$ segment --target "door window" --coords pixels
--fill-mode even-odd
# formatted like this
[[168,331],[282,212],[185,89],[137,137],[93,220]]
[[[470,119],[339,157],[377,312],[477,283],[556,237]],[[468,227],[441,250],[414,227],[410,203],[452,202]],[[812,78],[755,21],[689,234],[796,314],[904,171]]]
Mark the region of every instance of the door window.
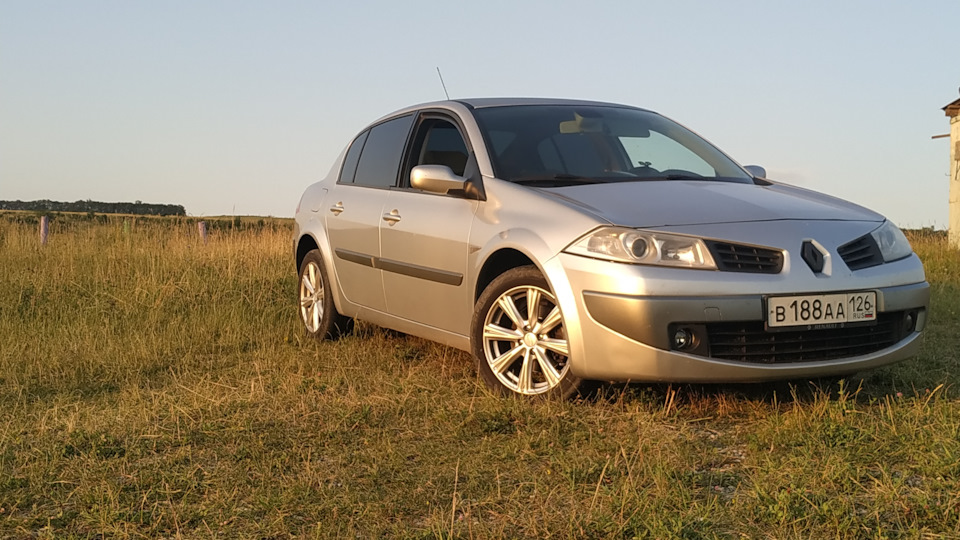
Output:
[[361,135],[357,137],[351,145],[345,157],[339,180],[339,183],[353,183],[361,152],[363,148],[366,139],[369,132],[365,131]]
[[411,154],[409,169],[417,165],[443,165],[449,167],[453,173],[459,176],[463,176],[468,158],[469,151],[460,132],[454,123],[445,119],[428,117],[420,123]]
[[412,122],[414,116],[408,115],[385,122],[371,128],[364,144],[353,183],[373,187],[395,187],[401,159]]

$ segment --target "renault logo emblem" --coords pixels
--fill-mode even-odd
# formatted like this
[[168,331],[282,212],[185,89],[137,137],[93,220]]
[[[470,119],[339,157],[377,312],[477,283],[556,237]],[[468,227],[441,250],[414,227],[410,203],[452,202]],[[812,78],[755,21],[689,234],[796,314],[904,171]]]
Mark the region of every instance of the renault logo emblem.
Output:
[[804,241],[802,245],[801,256],[814,273],[822,273],[824,266],[824,255],[817,246],[810,241]]

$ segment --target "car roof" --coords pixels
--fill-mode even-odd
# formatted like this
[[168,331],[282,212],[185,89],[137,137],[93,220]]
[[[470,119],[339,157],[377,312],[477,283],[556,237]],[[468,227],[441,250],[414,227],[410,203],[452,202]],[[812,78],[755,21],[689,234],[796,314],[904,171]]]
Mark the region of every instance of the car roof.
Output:
[[399,109],[381,117],[374,124],[379,123],[389,118],[423,109],[434,108],[452,110],[465,108],[470,109],[476,109],[528,105],[571,105],[592,106],[626,108],[646,111],[647,109],[627,105],[605,102],[585,100],[553,98],[504,97],[498,98],[471,98],[455,99],[429,102],[413,105]]
[[462,103],[473,108],[480,108],[523,105],[576,105],[618,107],[623,108],[638,108],[632,106],[598,101],[556,98],[473,98],[469,99],[462,99],[450,100]]

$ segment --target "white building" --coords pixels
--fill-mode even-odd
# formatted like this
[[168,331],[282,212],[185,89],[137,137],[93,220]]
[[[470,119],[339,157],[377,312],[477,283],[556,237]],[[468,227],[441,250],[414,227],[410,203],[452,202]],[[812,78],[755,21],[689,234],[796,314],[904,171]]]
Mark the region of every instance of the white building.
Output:
[[960,98],[942,108],[950,119],[951,130],[950,135],[950,179],[949,202],[949,246],[960,250]]

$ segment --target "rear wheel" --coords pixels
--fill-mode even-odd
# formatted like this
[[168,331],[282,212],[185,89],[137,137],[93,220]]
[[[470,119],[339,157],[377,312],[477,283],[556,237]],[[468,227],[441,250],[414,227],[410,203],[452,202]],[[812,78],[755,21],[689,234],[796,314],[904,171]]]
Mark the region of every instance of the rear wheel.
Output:
[[328,277],[322,259],[318,250],[311,250],[306,255],[301,263],[299,274],[299,309],[300,317],[308,334],[318,339],[335,339],[344,334],[351,332],[353,328],[353,319],[341,315],[337,310],[332,296]]
[[581,381],[569,373],[569,348],[562,315],[556,299],[544,277],[535,266],[525,266],[509,270],[491,282],[477,300],[471,329],[472,347],[480,376],[489,387],[505,395],[568,397],[575,393]]

